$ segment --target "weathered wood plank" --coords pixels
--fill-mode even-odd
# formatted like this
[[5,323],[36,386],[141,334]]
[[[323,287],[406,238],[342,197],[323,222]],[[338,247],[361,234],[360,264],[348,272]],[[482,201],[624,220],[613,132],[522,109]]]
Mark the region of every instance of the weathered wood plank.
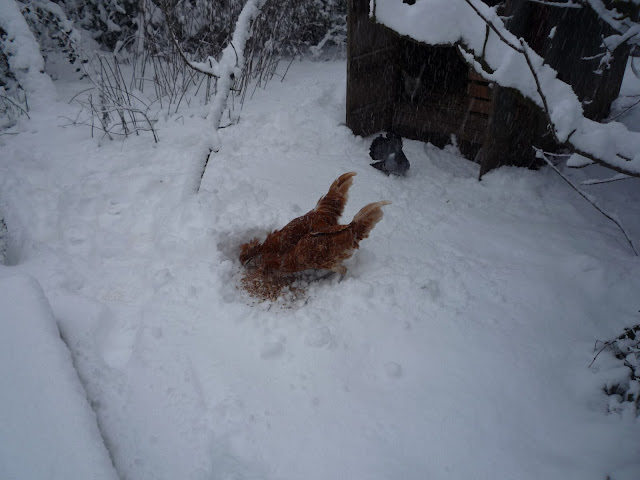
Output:
[[467,87],[467,93],[472,97],[489,100],[491,97],[491,91],[488,85],[481,85],[476,83],[470,82]]
[[478,114],[484,115],[488,117],[492,113],[493,109],[493,103],[489,100],[480,99],[474,98],[470,98],[470,104],[469,108],[471,112]]
[[393,105],[385,102],[380,102],[377,104],[371,104],[351,111],[347,113],[347,124],[355,135],[367,136],[380,131],[385,131],[390,129],[392,123],[393,113]]

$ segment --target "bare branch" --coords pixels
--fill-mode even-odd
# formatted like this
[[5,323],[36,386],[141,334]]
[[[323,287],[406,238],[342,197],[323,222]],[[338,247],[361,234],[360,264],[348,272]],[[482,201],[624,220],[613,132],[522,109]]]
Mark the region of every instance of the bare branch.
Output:
[[596,179],[588,180],[581,182],[581,185],[589,186],[592,185],[596,185],[615,182],[617,181],[626,180],[633,178],[638,178],[636,177],[631,177],[621,174],[619,174],[607,179]]
[[638,253],[631,239],[624,228],[619,221],[607,213],[595,203],[595,201],[585,194],[572,183],[546,156],[542,150],[534,147],[536,151],[536,157],[542,159],[574,190],[584,199],[603,215],[615,224],[623,234],[636,257]]
[[560,2],[549,0],[527,0],[531,3],[536,3],[548,6],[554,7],[579,9],[583,7],[583,5],[579,3],[575,3],[571,0],[568,0],[564,2]]
[[12,100],[12,99],[5,95],[0,95],[0,99],[9,103],[14,107],[20,110],[21,114],[22,114],[26,115],[29,120],[31,118],[30,117],[25,109],[17,103]]
[[534,79],[536,85],[537,91],[540,97],[543,104],[543,109],[546,116],[548,124],[555,142],[560,143],[558,138],[556,134],[555,127],[552,120],[551,115],[547,101],[542,89],[538,75],[533,65],[530,57],[528,51],[528,47],[522,38],[520,40],[523,54]]
[[631,110],[639,104],[640,104],[640,100],[638,100],[631,105],[625,108],[615,116],[611,118],[607,119],[610,121],[613,121],[620,117],[626,113]]
[[476,7],[474,3],[469,0],[465,0],[467,4],[471,7],[482,20],[497,34],[501,41],[511,48],[520,53],[524,53],[521,48],[509,41],[497,27]]
[[218,133],[223,115],[236,78],[237,71],[241,71],[245,63],[244,55],[247,41],[252,35],[251,28],[267,0],[247,0],[238,17],[232,37],[223,52],[219,64],[220,71],[216,83],[216,92],[210,108],[210,119],[212,123],[212,137],[208,147],[209,153],[206,157],[200,178],[197,183],[196,193],[200,190],[201,182],[212,154],[220,149],[220,141]]
[[[186,55],[181,48],[177,39],[176,38],[174,33],[170,26],[169,26],[167,22],[167,28],[169,32],[169,35],[176,50],[181,58],[188,67],[200,73],[213,78],[219,78],[210,70],[206,70],[201,68],[189,60]],[[166,15],[165,13],[165,17],[168,18]]]

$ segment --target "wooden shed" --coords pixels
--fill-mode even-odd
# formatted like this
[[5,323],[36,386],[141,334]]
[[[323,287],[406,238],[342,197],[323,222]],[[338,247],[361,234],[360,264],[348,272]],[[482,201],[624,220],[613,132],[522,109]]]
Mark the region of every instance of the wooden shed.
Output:
[[[445,146],[454,134],[463,154],[481,164],[481,174],[504,163],[528,166],[535,161],[531,145],[548,146],[549,141],[544,116],[512,91],[492,86],[473,71],[453,46],[430,46],[400,35],[371,19],[369,14],[370,0],[348,0],[347,92],[346,105],[346,123],[356,135],[367,136],[382,131],[393,131],[401,136]],[[505,0],[502,14],[511,17],[507,27],[515,34],[521,37],[559,73],[559,78],[571,84],[583,103],[586,117],[602,119],[608,114],[612,101],[617,97],[624,73],[628,52],[619,53],[610,69],[601,75],[595,74],[599,59],[584,60],[598,53],[602,36],[611,32],[590,9],[561,9],[522,0]],[[494,0],[484,0],[490,6],[501,2]],[[558,27],[556,36],[550,34],[552,27]],[[411,5],[416,0],[404,0]]]

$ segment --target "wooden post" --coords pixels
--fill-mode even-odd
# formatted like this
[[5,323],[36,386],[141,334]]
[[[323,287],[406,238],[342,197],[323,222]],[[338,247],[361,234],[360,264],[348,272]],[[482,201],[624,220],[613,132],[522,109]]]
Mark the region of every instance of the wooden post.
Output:
[[376,23],[369,18],[369,0],[348,0],[347,73],[346,124],[356,135],[366,136],[382,130],[391,130],[394,106],[394,95],[396,72],[395,61],[397,37],[388,29]]

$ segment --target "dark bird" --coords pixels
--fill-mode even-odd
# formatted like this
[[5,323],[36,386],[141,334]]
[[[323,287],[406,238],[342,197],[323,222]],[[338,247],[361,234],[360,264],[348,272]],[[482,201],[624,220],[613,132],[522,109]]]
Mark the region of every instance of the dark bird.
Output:
[[403,144],[401,137],[389,131],[386,136],[381,135],[374,139],[370,148],[370,155],[373,160],[380,160],[370,165],[386,174],[405,175],[409,169],[410,165],[408,160],[402,149]]
[[355,215],[351,223],[347,225],[337,225],[315,232],[308,233],[289,251],[281,257],[278,271],[282,273],[292,273],[312,269],[328,270],[339,273],[343,279],[348,269],[343,265],[344,261],[352,256],[362,240],[368,237],[372,229],[383,217],[382,206],[392,203],[388,201],[379,201],[365,206]]
[[311,232],[323,231],[337,225],[347,202],[349,189],[352,185],[355,172],[349,172],[342,175],[333,182],[329,189],[328,193],[319,199],[314,209],[302,216],[296,218],[281,229],[271,232],[262,243],[256,238],[241,246],[240,261],[245,264],[252,260],[257,267],[266,270],[278,270],[282,256],[294,248],[303,237]]

